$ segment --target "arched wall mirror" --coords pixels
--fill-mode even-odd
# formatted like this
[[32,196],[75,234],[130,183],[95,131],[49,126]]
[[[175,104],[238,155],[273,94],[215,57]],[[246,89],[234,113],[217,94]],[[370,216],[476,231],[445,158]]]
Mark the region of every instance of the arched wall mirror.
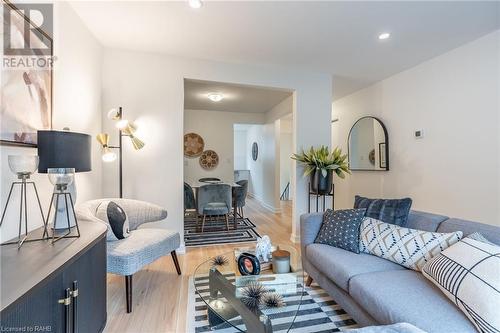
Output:
[[377,118],[370,116],[360,118],[356,121],[349,132],[348,143],[348,157],[350,170],[357,171],[389,171],[389,145],[388,134],[385,125]]

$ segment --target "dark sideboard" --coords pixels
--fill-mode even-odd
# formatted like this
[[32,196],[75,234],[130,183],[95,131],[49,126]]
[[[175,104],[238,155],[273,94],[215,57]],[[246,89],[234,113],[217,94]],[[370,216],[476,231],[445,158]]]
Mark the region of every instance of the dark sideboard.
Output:
[[[81,238],[62,239],[53,245],[48,241],[26,242],[19,251],[16,244],[0,247],[0,330],[13,332],[90,333],[103,331],[106,321],[106,228],[104,224],[80,222]],[[42,234],[42,228],[32,232],[34,238]]]

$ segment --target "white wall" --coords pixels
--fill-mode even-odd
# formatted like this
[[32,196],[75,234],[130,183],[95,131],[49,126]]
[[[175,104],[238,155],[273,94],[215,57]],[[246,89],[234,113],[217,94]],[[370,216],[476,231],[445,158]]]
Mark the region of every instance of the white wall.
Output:
[[247,130],[234,130],[234,170],[248,170],[247,163],[247,158],[248,154],[251,154],[251,150],[247,146]]
[[[53,73],[53,128],[59,130],[67,126],[73,131],[87,133],[94,137],[101,130],[101,46],[86,28],[68,4],[62,2],[54,3],[54,54],[57,58]],[[80,173],[76,175],[78,198],[77,203],[96,198],[101,197],[101,162],[98,144],[93,139],[92,164],[92,171],[87,173]],[[0,146],[1,164],[1,208],[3,212],[11,182],[17,178],[10,172],[7,161],[7,155],[29,154],[37,155],[37,149]],[[2,241],[17,236],[18,220],[19,192],[15,192],[10,203],[0,237]],[[35,174],[32,179],[36,181],[45,215],[48,209],[52,188],[46,174]],[[34,193],[28,189],[28,201],[31,205],[28,209],[29,229],[33,229],[42,225]]]
[[[294,112],[295,132],[294,150],[301,147],[328,143],[330,139],[331,95],[331,76],[327,74],[305,72],[268,66],[258,66],[224,63],[187,59],[137,52],[107,49],[104,53],[103,68],[103,110],[118,105],[122,105],[130,118],[135,118],[143,129],[142,136],[147,145],[140,152],[132,152],[129,148],[125,148],[124,173],[124,192],[126,197],[137,198],[157,203],[169,210],[168,227],[183,233],[183,197],[182,193],[183,171],[183,117],[184,91],[183,82],[185,78],[280,88],[294,91],[295,108]],[[297,199],[294,203],[293,225],[294,241],[298,238],[299,215],[307,210],[305,181],[300,176],[295,178],[296,171],[294,167],[292,179],[297,181]],[[103,188],[105,192],[117,187],[115,171],[106,165],[106,176],[103,180]],[[107,121],[103,126],[110,127]]]
[[219,155],[219,164],[214,170],[206,170],[202,168],[199,163],[199,158],[190,158],[184,157],[184,179],[189,182],[195,181],[202,177],[216,177],[228,181],[234,181],[234,124],[258,124],[263,122],[264,118],[264,113],[225,112],[218,111],[196,110],[184,110],[184,133],[188,133],[193,132],[201,135],[205,143],[205,150],[212,149]]
[[273,212],[280,213],[279,190],[279,169],[280,161],[278,157],[280,153],[279,146],[279,120],[261,125],[255,125],[250,127],[247,132],[247,146],[251,147],[255,141],[258,145],[258,157],[255,162],[250,153],[247,158],[247,166],[250,171],[249,194],[256,199],[265,207]]
[[[291,178],[292,159],[290,158],[292,154],[293,139],[292,128],[292,119],[280,119],[280,137],[279,141],[280,151],[280,170],[279,174],[280,182],[279,190],[280,194],[283,192]],[[290,192],[289,198],[291,201],[292,197]]]
[[[352,207],[354,195],[359,194],[374,197],[412,197],[413,208],[493,224],[500,225],[499,172],[500,168],[499,151],[500,139],[499,108],[500,52],[500,31],[497,31],[344,98],[333,103],[333,118],[339,117],[338,136],[334,135],[346,152],[348,131],[357,118],[367,115],[378,116],[387,126],[389,135],[391,172],[354,172],[346,181],[336,180],[336,207]],[[415,139],[413,135],[416,129],[424,129],[425,135],[423,139]]]

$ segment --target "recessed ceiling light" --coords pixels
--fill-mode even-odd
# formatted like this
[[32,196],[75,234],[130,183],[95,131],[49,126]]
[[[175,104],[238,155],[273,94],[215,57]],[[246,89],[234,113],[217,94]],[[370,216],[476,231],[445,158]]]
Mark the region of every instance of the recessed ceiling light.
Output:
[[193,8],[197,9],[202,7],[203,4],[201,0],[188,0],[189,4],[190,7]]
[[377,37],[381,40],[384,40],[390,38],[391,34],[390,36],[390,33],[389,33],[385,32],[387,33],[382,33]]
[[214,102],[218,102],[222,100],[225,97],[222,94],[218,93],[211,93],[207,95],[208,98]]

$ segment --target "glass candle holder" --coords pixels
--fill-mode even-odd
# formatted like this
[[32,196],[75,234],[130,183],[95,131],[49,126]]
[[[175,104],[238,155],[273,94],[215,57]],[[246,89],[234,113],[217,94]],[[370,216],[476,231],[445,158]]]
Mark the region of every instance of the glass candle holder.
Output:
[[51,183],[55,186],[58,191],[65,191],[69,185],[73,183],[74,179],[75,169],[73,168],[48,168],[48,176]]
[[17,175],[19,179],[27,179],[31,177],[29,176],[37,170],[39,162],[39,157],[35,155],[8,155],[8,161],[9,167],[12,172]]

